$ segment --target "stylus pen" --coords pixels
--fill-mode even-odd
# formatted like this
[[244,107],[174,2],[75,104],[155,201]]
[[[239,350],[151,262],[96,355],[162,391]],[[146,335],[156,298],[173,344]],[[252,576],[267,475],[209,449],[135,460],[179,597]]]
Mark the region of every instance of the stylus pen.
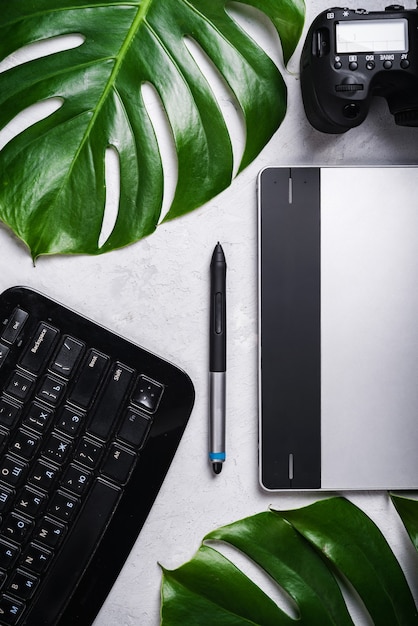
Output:
[[226,388],[226,262],[222,247],[218,241],[213,253],[210,268],[211,281],[210,288],[210,310],[209,365],[209,383],[210,387],[209,396],[210,428],[209,457],[214,473],[219,475],[226,457],[225,452],[225,412],[226,406],[225,402]]

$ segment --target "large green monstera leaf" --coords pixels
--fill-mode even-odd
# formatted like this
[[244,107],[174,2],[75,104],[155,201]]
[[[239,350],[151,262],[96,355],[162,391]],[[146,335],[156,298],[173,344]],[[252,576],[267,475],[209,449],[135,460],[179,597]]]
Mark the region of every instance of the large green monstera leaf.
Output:
[[[144,86],[152,86],[166,117],[177,162],[177,185],[165,219],[175,218],[203,204],[230,184],[233,176],[233,154],[226,121],[205,73],[192,52],[193,45],[230,91],[245,123],[246,141],[240,166],[236,168],[239,172],[254,159],[280,125],[286,110],[286,89],[278,68],[231,16],[226,0],[35,0],[15,0],[2,3],[0,23],[0,60],[10,61],[16,52],[32,45],[29,61],[0,66],[0,130],[6,128],[19,114],[40,103],[54,103],[54,110],[8,140],[0,152],[0,217],[30,249],[33,257],[56,253],[101,253],[129,244],[154,231],[160,219],[165,177],[157,134],[144,98]],[[300,39],[304,16],[304,0],[236,0],[263,12],[273,23],[279,35],[286,64]],[[117,156],[120,183],[117,214],[106,241],[100,241],[106,206],[106,155],[111,148]],[[38,52],[40,43],[78,35],[76,46],[53,53]]]
[[[214,531],[207,535],[197,553],[189,562],[174,570],[163,569],[162,596],[162,626],[293,626],[355,626],[342,591],[350,586],[352,599],[356,604],[364,623],[372,623],[376,626],[418,626],[418,611],[403,571],[382,533],[364,512],[344,498],[333,497],[296,510],[265,512],[239,521]],[[222,553],[221,545],[236,549],[265,572],[287,599],[286,609],[282,608],[249,577]],[[392,499],[414,545],[418,550],[418,501],[394,495]]]

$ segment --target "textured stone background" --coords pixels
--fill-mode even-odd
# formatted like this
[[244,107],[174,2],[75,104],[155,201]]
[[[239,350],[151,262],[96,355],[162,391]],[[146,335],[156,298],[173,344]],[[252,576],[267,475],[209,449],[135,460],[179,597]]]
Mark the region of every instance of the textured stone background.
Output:
[[[384,101],[375,101],[367,119],[359,128],[341,136],[322,135],[310,126],[303,111],[298,74],[301,43],[285,75],[289,91],[289,109],[284,123],[257,160],[242,173],[224,193],[190,215],[159,227],[154,235],[128,248],[100,257],[40,258],[34,268],[26,251],[4,228],[0,228],[0,289],[22,283],[44,292],[117,332],[180,365],[190,374],[196,389],[196,403],[186,432],[156,503],[124,569],[96,621],[94,626],[156,626],[159,622],[160,562],[171,569],[192,557],[205,533],[218,526],[267,509],[270,505],[283,508],[295,507],[314,501],[315,495],[278,495],[262,492],[258,484],[257,457],[257,432],[256,187],[257,173],[268,165],[327,164],[349,165],[418,164],[418,130],[396,127]],[[220,477],[213,477],[207,462],[208,349],[207,345],[209,266],[212,250],[218,240],[223,244],[228,264],[228,322],[227,461]],[[412,579],[412,549],[400,522],[384,494],[358,493],[349,496],[379,524]],[[253,11],[240,11],[240,20],[280,63],[278,42],[267,22],[255,27]],[[242,145],[242,133],[233,104],[225,94],[220,96],[232,133],[237,155]],[[309,0],[303,41],[313,17],[330,5],[324,0]],[[368,10],[383,9],[386,3],[367,0]],[[176,174],[167,158],[167,174],[172,185]],[[408,0],[406,8],[415,8],[415,2]],[[415,580],[415,593],[418,598],[418,588]]]

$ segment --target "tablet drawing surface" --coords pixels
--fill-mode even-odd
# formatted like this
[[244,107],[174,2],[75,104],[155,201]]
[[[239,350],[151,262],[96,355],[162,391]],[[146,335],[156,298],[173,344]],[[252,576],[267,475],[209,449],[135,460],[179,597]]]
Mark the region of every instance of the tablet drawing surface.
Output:
[[260,416],[260,482],[267,489],[327,490],[344,489],[417,489],[418,482],[418,170],[411,167],[352,168],[322,167],[277,168],[264,169],[259,178],[259,314],[260,348],[259,402]]

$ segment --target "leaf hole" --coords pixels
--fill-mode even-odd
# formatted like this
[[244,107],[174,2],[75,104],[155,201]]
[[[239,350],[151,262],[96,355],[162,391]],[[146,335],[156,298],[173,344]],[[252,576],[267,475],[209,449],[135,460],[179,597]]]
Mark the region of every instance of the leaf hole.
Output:
[[33,104],[19,113],[7,124],[0,130],[0,151],[15,137],[31,126],[53,114],[63,105],[64,99],[56,97]]
[[120,161],[118,151],[112,146],[106,149],[105,156],[105,176],[106,196],[104,212],[101,230],[98,242],[98,247],[101,248],[110,236],[114,228],[118,216],[120,197]]
[[340,570],[333,566],[332,562],[327,562],[334,575],[342,593],[348,611],[355,625],[356,624],[364,624],[364,626],[374,626],[374,622],[369,613],[362,599],[355,588],[344,574]]
[[190,37],[185,36],[184,40],[186,47],[196,63],[208,84],[223,116],[230,136],[233,154],[233,177],[237,173],[245,147],[246,137],[246,130],[244,116],[240,106],[233,92],[211,59],[198,43]]
[[141,87],[141,94],[148,114],[155,132],[159,148],[164,176],[164,186],[162,208],[159,220],[159,224],[168,212],[173,201],[176,189],[178,177],[178,165],[177,154],[172,129],[167,116],[164,106],[158,93],[153,85],[149,83],[143,83]]
[[231,545],[223,542],[213,541],[207,541],[206,543],[218,551],[231,562],[256,585],[283,611],[291,618],[295,620],[300,619],[300,613],[297,604],[287,592],[260,566],[238,549]]
[[60,52],[78,47],[84,43],[85,39],[83,35],[77,33],[73,33],[50,38],[28,44],[11,53],[0,62],[0,73],[23,64],[30,61]]
[[263,49],[278,67],[283,66],[283,59],[282,48],[279,36],[274,25],[269,17],[259,9],[240,2],[228,1],[226,7],[226,12],[238,25],[259,47]]

